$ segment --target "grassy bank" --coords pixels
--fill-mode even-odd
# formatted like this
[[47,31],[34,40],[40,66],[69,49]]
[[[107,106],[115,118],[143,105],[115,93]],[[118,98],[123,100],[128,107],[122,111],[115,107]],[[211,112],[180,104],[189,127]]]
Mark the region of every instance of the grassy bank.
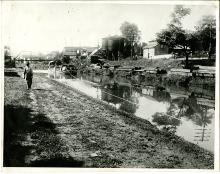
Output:
[[[66,146],[62,141],[57,135],[56,127],[48,117],[44,113],[40,112],[36,102],[31,91],[26,90],[26,84],[25,80],[20,77],[19,74],[13,71],[7,71],[5,74],[5,81],[4,114],[4,161],[3,165],[9,167],[17,167],[38,166],[45,165],[43,166],[51,165],[51,162],[47,160],[48,158],[51,160],[55,160],[60,159],[56,162],[53,162],[53,166],[74,166],[75,164],[73,159],[71,164],[67,163],[70,158],[67,152]],[[39,158],[42,161],[38,161]],[[68,161],[65,164],[64,161]]]
[[160,67],[162,69],[168,70],[172,68],[175,68],[182,67],[182,66],[184,62],[183,60],[173,59],[154,59],[152,60],[148,59],[144,59],[132,60],[129,58],[126,59],[118,61],[108,61],[109,64],[113,65],[130,66],[134,66],[148,68],[153,68]]
[[[160,132],[147,121],[144,122],[140,119],[117,112],[97,101],[63,84],[51,80],[44,75],[35,74],[33,82],[33,90],[29,91],[25,89],[25,81],[20,77],[16,75],[10,76],[6,72],[5,81],[5,119],[4,166],[51,166],[90,167],[128,167],[151,168],[213,168],[213,154],[193,144],[173,135]],[[14,130],[14,124],[18,125]]]
[[[168,58],[170,59],[147,59],[141,58],[137,60],[132,60],[131,58],[127,58],[119,61],[106,61],[110,64],[113,65],[130,66],[134,66],[147,68],[149,67],[154,68],[158,67],[161,69],[169,70],[172,68],[182,68],[185,64],[185,60],[184,58],[178,59]],[[192,65],[212,66],[215,66],[215,61],[214,59],[208,60],[210,59],[197,59],[193,58],[195,59],[189,59],[189,64]]]

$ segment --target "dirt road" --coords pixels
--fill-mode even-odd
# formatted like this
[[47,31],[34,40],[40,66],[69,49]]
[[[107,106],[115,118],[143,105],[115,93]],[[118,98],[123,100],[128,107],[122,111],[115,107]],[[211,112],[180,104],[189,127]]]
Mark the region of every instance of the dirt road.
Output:
[[93,99],[79,93],[73,89],[64,85],[54,81],[41,74],[35,74],[33,82],[33,89],[30,91],[26,90],[25,81],[14,72],[9,72],[5,74],[5,92],[4,137],[4,166],[39,166],[86,167],[90,167],[145,168],[205,168],[212,169],[214,166],[214,158],[213,154],[197,146],[187,142],[173,135],[163,133],[159,131],[147,121],[118,113]]

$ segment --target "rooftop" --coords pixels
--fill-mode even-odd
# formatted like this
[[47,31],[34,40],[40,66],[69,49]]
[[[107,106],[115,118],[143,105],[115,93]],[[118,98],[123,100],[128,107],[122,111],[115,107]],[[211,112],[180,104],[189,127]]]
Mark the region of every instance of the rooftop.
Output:
[[143,47],[146,49],[153,48],[158,45],[158,42],[156,41],[149,41],[149,43],[145,46]]
[[113,35],[115,36],[110,36],[102,38],[103,39],[125,39],[125,37],[123,36]]

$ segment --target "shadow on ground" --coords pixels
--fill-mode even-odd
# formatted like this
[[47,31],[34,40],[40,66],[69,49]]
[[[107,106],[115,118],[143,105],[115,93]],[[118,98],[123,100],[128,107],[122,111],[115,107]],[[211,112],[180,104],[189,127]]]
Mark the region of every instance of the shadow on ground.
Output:
[[[59,137],[57,136],[58,132],[56,129],[56,125],[48,118],[42,114],[38,114],[33,117],[33,110],[29,108],[22,106],[9,105],[5,105],[4,108],[4,157],[3,166],[6,167],[82,167],[85,162],[76,160],[70,157],[63,157],[59,154],[64,151],[58,149],[61,147],[65,147],[65,145],[61,142]],[[35,160],[31,159],[32,160],[28,161],[27,160],[33,151],[37,152],[35,155],[39,157],[42,152],[48,153],[46,159],[42,158],[41,157]],[[53,150],[53,156],[48,152]],[[29,140],[27,140],[28,134],[29,136]]]
[[11,71],[5,71],[4,74],[5,76],[16,77],[20,77],[17,72]]
[[28,129],[31,125],[31,120],[29,116],[30,116],[31,109],[21,106],[5,105],[4,108],[4,160],[3,165],[8,167],[13,166],[18,166],[22,167],[25,166],[25,157],[29,152],[31,148],[30,146],[26,146],[26,147],[22,146],[19,142],[23,141],[25,138],[24,134],[28,131]]
[[74,160],[74,159],[70,157],[68,158],[62,157],[58,157],[56,158],[46,159],[44,160],[36,161],[30,164],[30,166],[35,167],[83,167],[84,165],[84,161]]
[[35,88],[32,90],[43,91],[54,91],[52,90],[44,89],[40,88]]

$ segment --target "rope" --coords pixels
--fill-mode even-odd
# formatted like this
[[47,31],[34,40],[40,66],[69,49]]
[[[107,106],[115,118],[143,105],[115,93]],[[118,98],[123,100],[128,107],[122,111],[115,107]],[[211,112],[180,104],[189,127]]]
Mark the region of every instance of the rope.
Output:
[[72,75],[70,71],[67,69],[66,70],[74,79],[78,79],[73,75]]
[[117,96],[109,93],[105,91],[101,91],[107,94],[115,97],[130,103],[135,105],[139,106],[139,105],[135,103],[125,99]]

